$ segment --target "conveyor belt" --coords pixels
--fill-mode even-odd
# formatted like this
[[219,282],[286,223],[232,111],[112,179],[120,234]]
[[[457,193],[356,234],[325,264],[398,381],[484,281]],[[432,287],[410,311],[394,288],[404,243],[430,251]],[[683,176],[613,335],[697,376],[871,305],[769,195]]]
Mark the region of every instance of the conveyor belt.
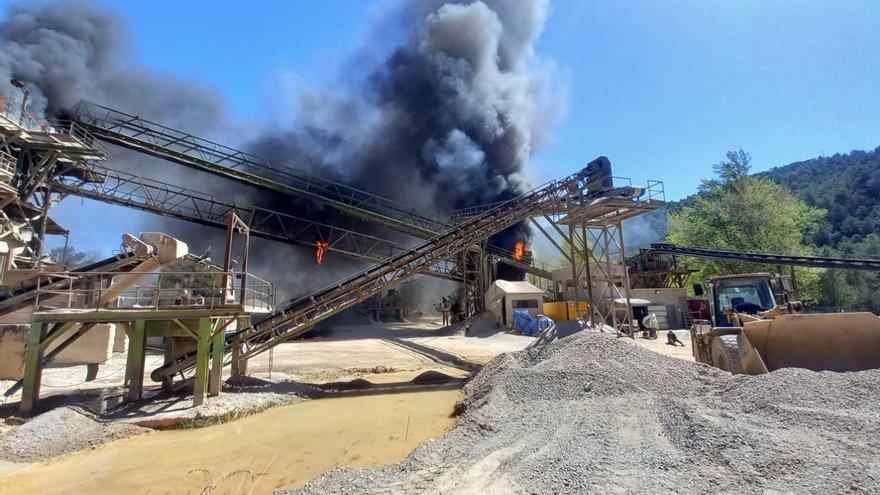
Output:
[[282,193],[309,197],[346,213],[426,240],[449,228],[446,223],[420,214],[387,199],[332,180],[310,175],[295,169],[274,164],[263,158],[113,109],[89,102],[81,102],[74,110],[74,119],[97,139],[193,168]]
[[[588,167],[565,179],[551,182],[504,203],[416,247],[325,288],[298,299],[290,301],[264,320],[227,337],[226,355],[230,358],[234,342],[240,341],[243,359],[252,357],[284,341],[302,334],[321,321],[417,274],[426,272],[437,261],[451,258],[496,233],[537,213],[552,210],[563,212],[574,197],[579,203],[583,197],[598,197],[608,193],[631,198],[632,188],[623,188],[610,192],[592,192],[588,187],[590,177],[595,173],[592,167]],[[190,369],[195,365],[195,355],[186,355],[176,362],[157,369],[151,374],[154,381]]]
[[664,243],[651,244],[652,251],[707,258],[777,265],[803,266],[842,269],[876,271],[880,271],[880,260],[870,259],[858,259],[827,257],[782,255],[776,254],[741,252],[711,249],[685,247]]

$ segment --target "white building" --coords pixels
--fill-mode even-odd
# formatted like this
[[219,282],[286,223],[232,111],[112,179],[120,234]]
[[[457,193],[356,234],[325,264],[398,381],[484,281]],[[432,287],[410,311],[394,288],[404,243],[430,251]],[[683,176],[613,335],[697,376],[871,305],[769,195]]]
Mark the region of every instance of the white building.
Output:
[[526,310],[533,317],[543,312],[543,291],[529,282],[496,280],[485,293],[485,306],[494,317],[498,325],[510,328],[514,326],[513,309]]

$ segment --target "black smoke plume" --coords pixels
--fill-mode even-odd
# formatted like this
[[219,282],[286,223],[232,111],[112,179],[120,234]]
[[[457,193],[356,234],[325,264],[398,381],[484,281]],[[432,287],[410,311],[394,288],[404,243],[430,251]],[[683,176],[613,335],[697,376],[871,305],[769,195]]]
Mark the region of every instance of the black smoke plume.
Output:
[[[552,88],[549,67],[537,58],[532,47],[547,17],[547,0],[499,0],[459,2],[410,2],[399,16],[410,28],[407,38],[370,71],[356,93],[341,95],[308,91],[301,97],[300,121],[294,129],[266,133],[249,145],[250,149],[280,161],[292,158],[310,170],[327,175],[334,174],[356,186],[442,217],[460,208],[510,199],[528,188],[527,165],[532,152],[541,145],[561,110]],[[531,238],[526,225],[517,225],[493,237],[492,242],[509,251],[516,240]],[[356,80],[362,66],[350,74]]]
[[[404,40],[370,66],[347,69],[340,78],[359,80],[348,93],[326,94],[316,90],[302,93],[297,122],[288,128],[268,130],[241,147],[276,162],[322,175],[401,202],[425,213],[443,216],[458,208],[505,200],[528,188],[528,159],[543,142],[561,110],[551,76],[552,66],[537,58],[533,47],[548,14],[548,0],[501,0],[461,1],[412,0],[403,3],[394,16]],[[10,5],[0,28],[0,87],[3,95],[15,99],[15,89],[4,85],[10,77],[24,81],[31,91],[31,112],[51,116],[84,98],[206,137],[224,135],[224,127],[231,127],[221,97],[204,84],[156,72],[138,63],[118,17],[83,1]],[[141,174],[243,199],[263,206],[414,243],[301,198],[291,198],[217,180],[205,180],[205,176],[114,149],[110,165],[137,169]],[[515,240],[530,237],[525,226],[515,226],[492,241],[509,250]],[[292,271],[302,267],[287,255],[278,255],[279,259],[268,264],[274,273],[286,264]],[[187,239],[188,225],[169,220],[165,230]],[[201,240],[220,247],[222,235],[203,234]],[[312,263],[312,250],[299,250],[299,257]],[[351,269],[350,263],[341,263],[340,270]]]

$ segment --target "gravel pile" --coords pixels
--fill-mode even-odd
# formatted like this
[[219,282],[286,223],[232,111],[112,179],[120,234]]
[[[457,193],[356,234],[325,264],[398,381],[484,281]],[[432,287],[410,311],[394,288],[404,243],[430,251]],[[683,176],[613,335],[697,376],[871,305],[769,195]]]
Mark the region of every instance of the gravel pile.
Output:
[[145,433],[152,430],[129,424],[99,421],[92,415],[78,408],[72,407],[59,407],[36,417],[0,436],[0,459],[17,463],[34,462],[77,451],[91,449],[108,442]]
[[547,345],[495,358],[467,386],[463,414],[454,430],[421,446],[400,464],[374,469],[343,468],[331,471],[293,493],[561,493],[606,492],[693,493],[774,492],[880,492],[880,370],[841,374],[790,369],[761,376],[732,376],[703,365],[663,356],[611,335],[582,332]]

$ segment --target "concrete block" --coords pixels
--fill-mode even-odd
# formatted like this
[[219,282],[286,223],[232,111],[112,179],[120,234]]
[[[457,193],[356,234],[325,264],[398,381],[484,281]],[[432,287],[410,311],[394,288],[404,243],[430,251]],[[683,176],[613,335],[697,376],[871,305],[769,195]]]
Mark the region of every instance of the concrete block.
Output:
[[0,315],[0,325],[29,325],[32,318],[33,310],[33,305],[28,305],[26,307]]
[[122,353],[127,352],[128,346],[128,340],[126,332],[124,328],[120,324],[116,324],[116,327],[114,333],[113,353]]
[[[54,359],[54,363],[65,364],[95,364],[107,361],[112,356],[115,340],[116,324],[97,324],[80,337]],[[47,354],[53,350],[71,334],[79,330],[80,324],[75,324],[51,344],[46,351]]]
[[23,368],[25,351],[30,325],[0,325],[0,380],[20,380],[23,376]]

